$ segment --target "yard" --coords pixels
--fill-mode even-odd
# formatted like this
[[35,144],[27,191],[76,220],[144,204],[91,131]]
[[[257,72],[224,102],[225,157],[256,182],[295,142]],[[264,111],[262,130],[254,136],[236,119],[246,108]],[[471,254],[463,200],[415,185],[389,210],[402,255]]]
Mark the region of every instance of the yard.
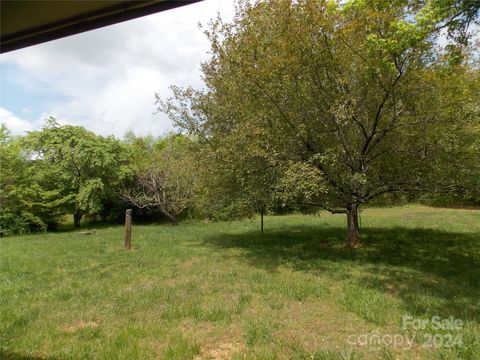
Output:
[[[374,208],[363,211],[361,218],[363,246],[355,251],[344,248],[345,216],[323,213],[319,216],[266,216],[264,234],[259,233],[259,219],[230,222],[183,221],[178,225],[134,225],[132,232],[133,249],[129,252],[123,249],[123,228],[119,226],[97,228],[94,236],[72,231],[0,239],[1,274],[1,359],[384,359],[480,359],[480,210],[442,209],[419,206],[407,206],[386,209]],[[433,329],[431,318],[461,320],[461,325],[454,329]],[[425,320],[427,327],[401,326],[407,316],[415,320]]]

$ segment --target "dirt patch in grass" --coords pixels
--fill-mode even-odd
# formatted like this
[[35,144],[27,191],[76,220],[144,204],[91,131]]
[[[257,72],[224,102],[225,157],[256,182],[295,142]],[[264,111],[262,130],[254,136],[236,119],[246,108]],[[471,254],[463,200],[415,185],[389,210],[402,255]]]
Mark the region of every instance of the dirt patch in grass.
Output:
[[198,265],[202,263],[202,258],[200,257],[192,257],[188,259],[180,264],[179,264],[181,268],[182,269],[186,270],[191,269],[198,266]]
[[95,329],[100,325],[96,322],[92,321],[86,321],[80,320],[74,324],[61,326],[61,330],[64,332],[69,333],[74,333],[80,330],[87,329]]
[[233,355],[238,354],[245,353],[246,350],[245,345],[239,342],[234,343],[230,343],[221,343],[206,349],[202,350],[202,354],[196,356],[193,360],[227,360],[231,359]]

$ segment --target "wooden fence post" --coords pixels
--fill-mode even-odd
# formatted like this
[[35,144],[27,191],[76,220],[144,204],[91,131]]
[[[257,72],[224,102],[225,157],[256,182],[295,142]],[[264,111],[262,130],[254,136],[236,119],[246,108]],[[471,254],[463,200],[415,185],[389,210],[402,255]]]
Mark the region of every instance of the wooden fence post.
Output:
[[124,246],[126,250],[130,250],[131,248],[131,229],[132,213],[132,209],[128,209],[126,210],[125,221],[125,231]]

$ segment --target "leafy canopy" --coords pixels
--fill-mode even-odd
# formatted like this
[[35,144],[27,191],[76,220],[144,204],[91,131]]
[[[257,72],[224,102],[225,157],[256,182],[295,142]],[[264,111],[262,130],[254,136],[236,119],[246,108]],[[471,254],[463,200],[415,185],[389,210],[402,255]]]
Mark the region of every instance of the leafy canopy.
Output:
[[[454,12],[441,17],[437,10],[443,5],[408,1],[349,1],[344,4],[332,1],[282,1],[239,2],[234,20],[228,24],[217,18],[206,32],[211,42],[212,57],[202,67],[206,87],[204,91],[173,87],[173,96],[166,101],[159,100],[160,109],[166,112],[179,128],[196,135],[216,156],[219,168],[232,170],[248,193],[251,183],[262,184],[263,174],[255,175],[251,170],[252,161],[261,154],[267,164],[274,164],[284,178],[278,184],[284,193],[298,193],[297,180],[302,179],[303,201],[310,201],[336,212],[346,212],[352,223],[353,244],[358,242],[357,210],[359,206],[386,194],[402,193],[463,191],[461,182],[445,175],[454,173],[451,161],[454,154],[461,154],[468,162],[460,164],[466,168],[474,166],[471,151],[479,141],[472,135],[478,118],[478,69],[468,61],[452,63],[444,60],[436,48],[436,35]],[[459,90],[463,97],[456,96]]]

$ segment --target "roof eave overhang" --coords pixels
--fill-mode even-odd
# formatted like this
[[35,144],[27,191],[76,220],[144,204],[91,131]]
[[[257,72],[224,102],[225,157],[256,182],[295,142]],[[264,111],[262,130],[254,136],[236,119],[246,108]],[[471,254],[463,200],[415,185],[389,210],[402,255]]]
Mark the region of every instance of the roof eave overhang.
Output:
[[[68,36],[103,27],[144,16],[200,1],[202,0],[153,0],[151,1],[119,1],[112,5],[66,18],[58,19],[49,23],[38,26],[33,25],[29,28],[20,32],[1,34],[0,54]],[[2,5],[9,1],[1,1]],[[7,17],[11,15],[3,13]],[[2,12],[6,10],[2,7]],[[17,16],[20,14],[10,14]]]

